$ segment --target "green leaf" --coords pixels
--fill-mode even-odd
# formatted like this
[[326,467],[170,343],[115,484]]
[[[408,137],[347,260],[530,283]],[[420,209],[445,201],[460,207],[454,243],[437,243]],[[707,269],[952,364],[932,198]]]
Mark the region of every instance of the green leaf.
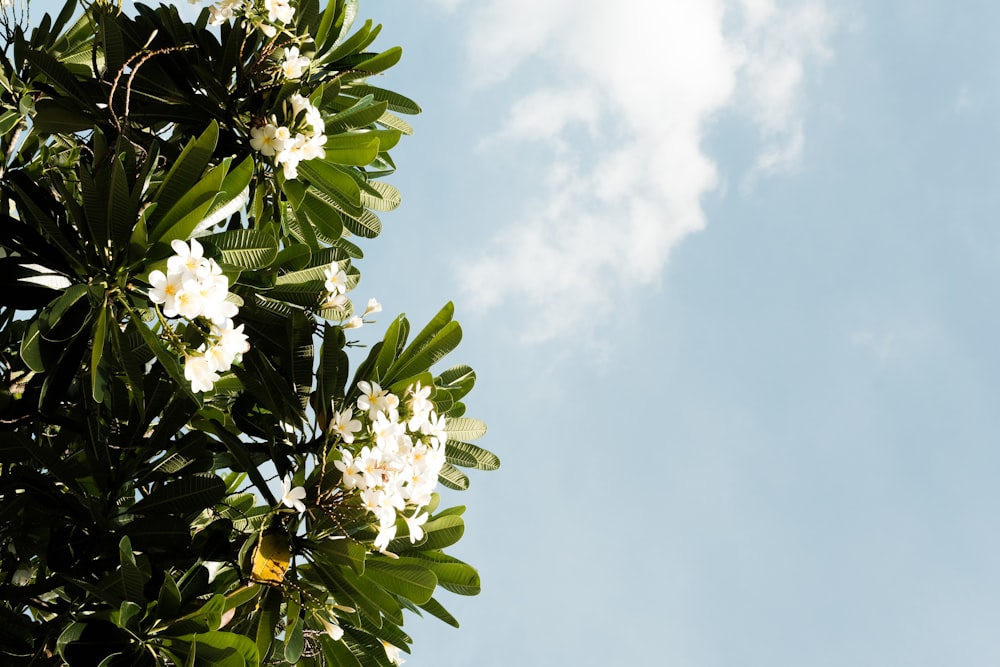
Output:
[[330,402],[344,397],[346,381],[348,377],[349,361],[346,353],[343,348],[347,342],[342,328],[325,323],[324,328],[323,341],[320,352],[320,365],[316,375],[321,397],[324,403],[322,409],[326,409]]
[[323,650],[323,654],[328,663],[337,667],[370,667],[370,665],[364,665],[343,641],[336,641],[327,635],[323,634],[318,637]]
[[344,212],[359,215],[362,211],[360,189],[354,179],[337,166],[323,160],[309,160],[301,163],[298,168],[299,174],[320,191],[332,198]]
[[469,479],[465,474],[455,468],[450,464],[446,462],[443,465],[439,473],[439,481],[446,487],[456,490],[467,490],[469,487]]
[[394,112],[412,114],[417,114],[421,112],[421,109],[415,101],[398,93],[366,84],[352,83],[348,89],[348,92],[359,96],[372,95],[375,100],[388,102],[388,108]]
[[347,214],[343,221],[346,228],[354,235],[364,238],[376,238],[381,232],[382,227],[380,219],[375,214],[368,210],[364,210],[358,214]]
[[[181,635],[218,630],[225,610],[225,597],[221,594],[214,594],[199,608],[185,615],[170,622],[167,628],[170,634]],[[205,573],[201,576],[208,576],[205,568],[199,565],[196,572]]]
[[43,339],[53,342],[62,343],[74,338],[85,326],[89,320],[90,313],[90,304],[87,298],[89,291],[89,285],[75,284],[67,288],[63,294],[43,309],[39,317],[39,330]]
[[124,63],[124,44],[121,27],[115,17],[99,11],[99,36],[103,47],[106,65],[107,69],[111,72],[117,73],[122,67]]
[[372,96],[366,96],[355,103],[328,118],[325,123],[325,129],[328,136],[353,129],[366,128],[378,121],[387,113],[388,103],[384,102],[376,102]]
[[323,560],[331,564],[348,566],[358,575],[365,574],[366,550],[362,544],[350,538],[336,539],[331,539],[309,542],[307,548],[314,553],[320,555]]
[[137,201],[133,199],[130,190],[130,183],[120,156],[116,155],[111,161],[110,172],[106,177],[108,179],[105,212],[105,224],[107,237],[112,253],[124,251],[129,238],[138,219],[138,212]]
[[406,135],[413,135],[413,128],[405,121],[391,113],[387,111],[379,117],[378,122],[379,123],[389,128],[397,130]]
[[276,239],[268,233],[249,229],[240,229],[198,238],[222,267],[236,267],[240,269],[260,269],[269,266],[278,257],[278,244]]
[[237,608],[254,600],[261,594],[263,586],[257,584],[253,584],[239,588],[235,591],[226,594],[225,611]]
[[22,337],[20,349],[20,355],[22,359],[29,368],[34,371],[40,373],[44,372],[46,368],[43,355],[41,348],[41,339],[38,318],[31,320]]
[[[139,333],[170,377],[174,380],[179,390],[185,394],[196,403],[200,402],[191,390],[189,381],[185,379],[176,356],[169,352],[155,333],[141,322],[136,322],[135,330]],[[137,312],[130,309],[130,314],[134,322],[138,317]]]
[[160,618],[168,618],[176,614],[180,607],[181,599],[181,595],[176,583],[171,576],[169,572],[165,572],[157,600],[157,613]]
[[500,459],[491,452],[472,444],[451,439],[449,431],[449,439],[446,445],[446,457],[448,462],[452,464],[487,471],[497,470],[500,466]]
[[[226,196],[222,189],[228,166],[228,160],[207,171],[204,177],[195,184],[171,207],[162,216],[150,234],[150,242],[162,241],[168,243],[176,239],[186,240],[208,219],[215,203]],[[161,202],[155,213],[159,213],[164,209]]]
[[415,563],[403,563],[377,558],[371,558],[367,562],[365,577],[373,581],[387,590],[410,600],[419,605],[426,602],[430,599],[437,584],[437,578],[430,570]]
[[82,107],[86,108],[90,106],[89,95],[77,80],[76,76],[61,62],[47,52],[32,50],[26,54],[28,62],[46,76],[51,84]]
[[300,313],[286,321],[288,363],[287,367],[291,372],[291,379],[301,407],[306,408],[312,390],[314,350],[313,339],[313,321]]
[[256,645],[247,637],[236,633],[220,631],[210,631],[205,633],[190,634],[173,637],[164,637],[157,640],[161,646],[169,650],[181,659],[190,658],[194,667],[260,667],[260,654]]
[[253,161],[252,157],[247,157],[238,165],[227,172],[219,189],[218,195],[205,213],[204,218],[198,222],[193,234],[197,235],[210,228],[226,221],[234,214],[241,210],[248,201],[248,185],[253,175]]
[[46,98],[35,102],[35,113],[32,119],[32,126],[36,132],[51,134],[60,133],[73,133],[89,130],[94,127],[94,121],[81,112],[80,108],[60,99],[55,100]]
[[300,608],[296,596],[291,596],[286,602],[287,609],[286,616],[287,620],[285,629],[284,658],[290,664],[294,665],[298,663],[304,648],[304,635],[303,631],[304,621],[300,617]]
[[226,492],[225,483],[216,475],[194,475],[182,478],[160,487],[133,505],[130,512],[150,515],[160,513],[186,514],[199,512],[221,501]]
[[322,57],[322,61],[336,62],[342,58],[355,53],[365,48],[374,41],[380,31],[380,27],[372,28],[373,22],[369,19],[365,23],[356,33],[346,39],[338,45],[330,52]]
[[167,515],[158,514],[151,516],[139,517],[124,526],[136,549],[148,553],[163,553],[176,552],[185,548],[190,542],[190,528],[187,522],[179,517]]
[[439,586],[453,593],[470,596],[477,595],[481,592],[481,582],[478,572],[471,566],[456,558],[437,550],[416,551],[410,555],[401,557],[398,562],[402,565],[412,564],[428,569],[435,574]]
[[364,166],[371,163],[379,153],[380,145],[378,138],[364,133],[353,133],[351,134],[339,134],[328,136],[327,141],[324,146],[325,154],[324,160],[332,163],[345,165]]
[[398,63],[402,55],[402,48],[397,46],[370,57],[365,58],[352,66],[352,69],[370,73],[378,73],[388,69]]
[[424,526],[426,540],[417,547],[421,550],[434,549],[443,549],[458,542],[464,534],[464,521],[461,516],[447,515],[436,517],[428,521]]
[[65,653],[67,646],[79,640],[82,636],[88,624],[80,622],[73,622],[67,625],[58,638],[56,644],[57,653],[65,660],[67,659]]
[[135,632],[139,630],[138,625],[138,621],[143,608],[134,602],[130,601],[126,601],[121,604],[118,614],[118,619],[116,625],[122,628]]
[[102,305],[94,329],[90,369],[91,377],[91,388],[92,396],[97,403],[102,403],[104,398],[105,379],[100,368],[100,363],[106,346],[107,336],[108,308]]
[[448,321],[441,324],[442,311],[402,352],[387,371],[384,379],[388,382],[415,375],[427,371],[438,361],[458,346],[462,337],[462,332],[458,323],[454,321]]
[[[129,320],[124,333],[118,326],[109,327],[113,353],[119,365],[124,371],[124,380],[129,393],[129,399],[137,408],[141,416],[145,414],[146,403],[143,382],[145,376],[144,367],[152,354],[142,342],[136,327],[144,327],[144,324]],[[113,307],[108,305],[109,312],[114,313]]]
[[448,624],[456,628],[460,627],[458,620],[439,603],[433,596],[432,598],[425,603],[420,605],[420,608],[424,610]]
[[[151,235],[164,214],[198,183],[213,154],[218,141],[219,133],[218,125],[213,121],[199,137],[189,141],[167,174],[153,198],[158,205],[148,224]],[[154,238],[161,238],[161,233]]]
[[337,205],[333,198],[313,187],[309,187],[305,193],[299,210],[304,213],[319,235],[332,242],[340,238],[343,232],[343,218]]
[[387,386],[391,380],[390,369],[395,365],[400,353],[404,348],[409,332],[409,322],[404,316],[400,315],[389,325],[383,339],[383,344],[376,357],[373,372],[374,377],[381,383]]
[[487,432],[487,428],[486,424],[479,420],[470,418],[460,418],[452,419],[450,418],[446,420],[446,428],[449,440],[463,441],[473,440],[483,436]]
[[275,634],[275,628],[280,619],[280,613],[281,595],[273,589],[266,589],[263,593],[263,598],[257,620],[256,637],[256,648],[262,659],[267,659]]
[[363,205],[369,208],[381,211],[392,211],[400,205],[401,201],[401,194],[395,187],[383,181],[372,181],[367,185],[378,192],[378,196],[363,191],[361,197]]
[[465,396],[474,386],[476,378],[475,372],[469,366],[463,365],[458,365],[444,371],[436,378],[435,383],[437,387],[447,390],[453,400],[457,400]]

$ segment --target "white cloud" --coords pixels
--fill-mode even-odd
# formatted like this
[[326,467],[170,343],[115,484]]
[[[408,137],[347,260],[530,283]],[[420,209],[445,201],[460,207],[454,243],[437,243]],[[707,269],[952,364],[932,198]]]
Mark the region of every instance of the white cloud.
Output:
[[479,86],[491,86],[527,71],[524,81],[541,81],[511,104],[505,121],[483,146],[484,151],[515,151],[524,142],[547,146],[550,163],[525,165],[545,181],[540,195],[524,203],[523,218],[502,229],[484,253],[459,267],[461,285],[485,308],[509,301],[528,308],[535,325],[528,339],[550,340],[586,320],[607,321],[615,309],[615,295],[658,281],[673,247],[706,224],[700,198],[718,186],[717,163],[702,149],[702,140],[717,115],[733,107],[746,114],[759,133],[762,145],[752,174],[774,172],[794,164],[803,150],[802,84],[813,61],[830,56],[827,41],[833,21],[820,0],[802,0],[785,7],[768,0],[621,0],[615,4],[601,0],[489,0],[469,13],[468,55]]

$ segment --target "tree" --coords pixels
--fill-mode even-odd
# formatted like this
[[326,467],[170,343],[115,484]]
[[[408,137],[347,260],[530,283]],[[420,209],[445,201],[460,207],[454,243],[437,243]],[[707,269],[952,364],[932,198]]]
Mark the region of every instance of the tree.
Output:
[[395,171],[390,151],[411,129],[399,116],[420,111],[412,100],[370,82],[400,59],[400,48],[369,52],[380,27],[354,24],[357,0],[222,0],[188,23],[171,6],[137,7],[131,17],[106,0],[79,7],[69,0],[56,17],[46,15],[29,31],[26,6],[4,7],[5,45],[0,65],[0,369],[0,663],[6,665],[392,665],[410,648],[402,612],[424,612],[458,625],[435,595],[439,589],[469,596],[480,589],[476,570],[444,551],[463,536],[462,506],[440,510],[436,484],[464,490],[470,481],[458,468],[496,469],[498,457],[469,442],[485,433],[484,424],[463,414],[476,374],[465,365],[433,370],[462,338],[450,303],[414,336],[402,314],[388,325],[383,341],[363,351],[348,336],[381,308],[375,300],[356,310],[351,298],[365,241],[380,234],[379,213],[400,204],[399,191],[382,179]]

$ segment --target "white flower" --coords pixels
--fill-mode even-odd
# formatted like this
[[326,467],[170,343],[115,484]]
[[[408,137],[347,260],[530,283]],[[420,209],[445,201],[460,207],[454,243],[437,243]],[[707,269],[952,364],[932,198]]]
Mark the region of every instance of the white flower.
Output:
[[[243,8],[243,0],[221,0],[210,7],[211,17],[209,21],[210,25],[220,25],[232,18],[235,12]],[[188,0],[192,4],[197,4],[198,0]]]
[[408,403],[411,415],[408,426],[411,431],[419,431],[422,426],[427,420],[428,416],[434,407],[428,399],[432,389],[430,386],[422,387],[419,381],[415,385],[410,387],[411,398]]
[[203,248],[197,240],[191,239],[190,246],[182,240],[176,239],[171,242],[171,246],[176,254],[168,259],[168,272],[173,273],[177,272],[184,273],[186,277],[199,278],[199,271],[202,267],[204,262]]
[[164,313],[168,317],[177,317],[177,312],[176,296],[183,290],[183,276],[177,273],[165,274],[161,271],[155,270],[148,275],[151,286],[148,296],[153,303],[162,304]]
[[325,309],[334,309],[343,310],[350,301],[346,295],[342,294],[329,293],[321,306]]
[[243,333],[244,323],[236,327],[231,319],[227,319],[220,323],[213,323],[212,333],[217,337],[217,345],[224,348],[228,353],[234,357],[246,353],[250,348],[247,336]]
[[353,419],[353,408],[348,408],[343,412],[335,412],[331,431],[339,435],[344,442],[348,444],[353,443],[355,433],[361,430],[362,426],[361,422],[357,419]]
[[204,307],[204,300],[201,289],[200,283],[194,279],[188,279],[183,283],[182,288],[175,296],[175,301],[177,314],[188,319],[194,319],[198,317],[203,313]]
[[[384,504],[385,494],[383,490],[369,486],[361,491],[360,496],[363,507],[368,511],[374,514],[378,514],[381,510]],[[366,473],[366,483],[367,485],[370,481]]]
[[325,134],[315,134],[307,140],[303,146],[302,151],[302,160],[323,159],[326,157],[325,146],[327,140]]
[[272,22],[277,22],[281,24],[286,24],[291,21],[295,10],[290,5],[287,0],[264,0],[264,5],[268,12],[268,20]]
[[403,426],[390,416],[380,411],[377,414],[375,419],[372,424],[372,434],[378,447],[385,453],[396,454],[398,450],[398,439],[403,433]]
[[415,543],[419,540],[423,538],[424,534],[423,525],[428,520],[428,513],[418,514],[416,510],[413,516],[403,518],[408,528],[411,543]]
[[332,262],[330,266],[324,269],[324,274],[326,278],[324,286],[327,291],[332,294],[345,294],[347,291],[347,276],[345,271],[340,268],[337,262]]
[[357,405],[359,409],[368,411],[370,419],[374,420],[379,412],[389,414],[398,407],[398,397],[381,388],[377,383],[364,381],[360,381],[357,386],[363,394],[358,398]]
[[287,139],[288,129],[284,127],[278,127],[270,123],[260,127],[251,128],[251,137],[250,144],[253,149],[258,151],[265,156],[272,156],[283,149]]
[[292,482],[291,475],[287,475],[282,481],[282,497],[280,502],[287,507],[296,509],[300,514],[306,510],[303,500],[306,496],[306,490],[301,486],[292,488]]
[[343,451],[341,459],[334,462],[335,467],[343,473],[342,479],[344,488],[348,490],[364,486],[365,482],[364,472],[360,466],[360,459],[353,457],[349,452]]
[[202,392],[209,391],[213,388],[214,384],[219,378],[218,374],[212,370],[209,361],[205,356],[185,354],[184,373],[186,378],[191,384],[191,388],[193,392]]
[[275,141],[280,142],[280,146],[275,150],[279,150],[285,147],[283,146],[291,140],[291,133],[289,128],[285,126],[277,126],[275,132]]
[[310,126],[314,138],[319,140],[320,147],[324,146],[326,139],[324,135],[325,129],[325,124],[323,120],[322,115],[318,108],[310,104],[306,109],[304,120],[306,124]]
[[401,665],[406,661],[400,656],[401,649],[384,640],[380,640],[384,648],[388,660],[395,665]]
[[307,97],[297,93],[290,95],[288,100],[292,107],[292,116],[297,117],[300,113],[309,109],[313,108]]
[[369,299],[367,306],[362,316],[366,316],[370,314],[377,313],[382,311],[382,306],[374,297]]
[[431,436],[433,442],[437,442],[443,445],[447,441],[446,424],[446,420],[444,416],[439,417],[433,412],[431,412],[425,424],[421,426],[420,432],[424,435]]
[[286,79],[297,79],[302,76],[304,68],[308,67],[310,61],[308,57],[300,55],[298,46],[293,46],[284,49],[284,60],[281,67],[282,73]]
[[357,316],[353,316],[346,324],[342,325],[344,329],[354,329],[363,327],[364,322],[361,317]]
[[325,630],[326,634],[331,637],[335,641],[339,641],[343,636],[344,632],[340,625],[333,621],[326,618],[320,618]]
[[243,332],[243,324],[235,328],[232,319],[226,319],[219,323],[213,323],[211,334],[214,339],[212,343],[203,347],[204,354],[212,371],[223,372],[230,370],[232,363],[244,353],[248,351],[250,347],[246,336]]
[[385,527],[381,527],[377,536],[374,542],[374,547],[379,551],[385,551],[390,543],[394,538],[397,529],[394,523],[393,525]]

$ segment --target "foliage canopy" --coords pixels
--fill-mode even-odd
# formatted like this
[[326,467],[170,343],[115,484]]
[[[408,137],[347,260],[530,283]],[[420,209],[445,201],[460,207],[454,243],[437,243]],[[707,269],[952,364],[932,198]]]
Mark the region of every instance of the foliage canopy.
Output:
[[357,313],[347,294],[358,282],[363,243],[381,232],[379,214],[400,204],[399,192],[383,179],[396,169],[389,152],[411,128],[399,115],[419,112],[417,103],[370,80],[400,60],[400,49],[369,50],[380,29],[369,21],[356,27],[357,1],[223,0],[189,23],[171,6],[136,6],[133,17],[105,1],[79,7],[69,0],[57,17],[45,16],[29,31],[25,6],[6,6],[1,24],[6,38],[0,65],[0,582],[0,662],[6,665],[392,665],[411,644],[402,627],[404,609],[458,624],[435,596],[439,590],[474,596],[480,585],[476,569],[444,552],[463,536],[462,507],[440,509],[434,482],[464,490],[470,481],[459,468],[497,469],[498,457],[470,442],[486,432],[483,423],[465,416],[465,398],[476,376],[466,365],[434,370],[462,337],[450,303],[414,336],[401,314],[351,373],[348,334],[379,306]]

